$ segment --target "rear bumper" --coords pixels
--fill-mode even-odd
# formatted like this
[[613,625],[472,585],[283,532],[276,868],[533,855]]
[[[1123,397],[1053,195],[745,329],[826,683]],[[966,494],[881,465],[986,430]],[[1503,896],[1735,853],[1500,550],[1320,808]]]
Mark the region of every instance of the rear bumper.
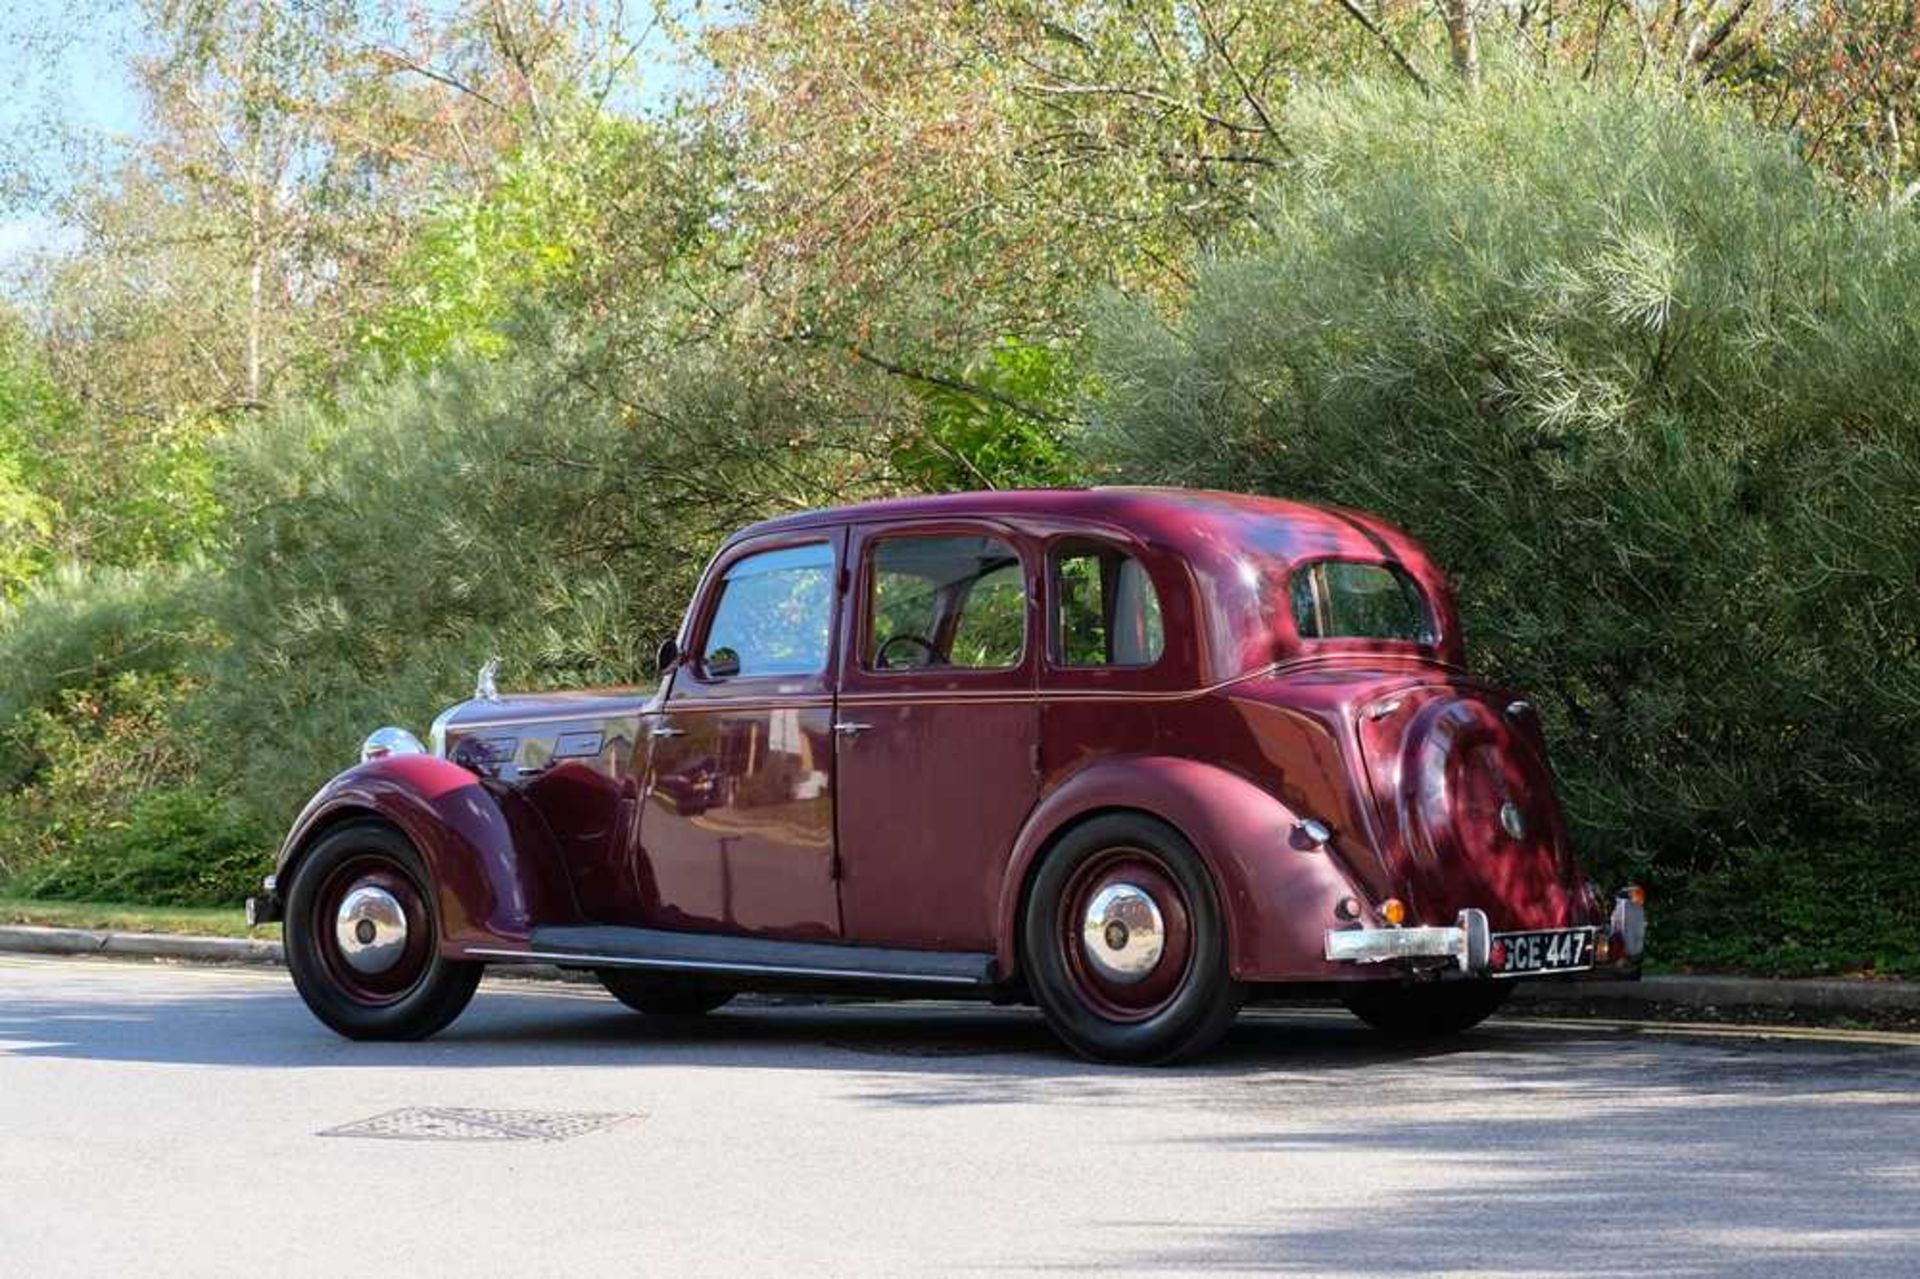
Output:
[[[1472,976],[1490,974],[1492,933],[1485,912],[1474,907],[1460,912],[1453,926],[1333,929],[1325,932],[1325,957],[1329,962],[1367,965],[1405,961],[1452,961],[1448,965]],[[1609,920],[1601,927],[1607,942],[1607,958],[1588,973],[1603,969],[1609,977],[1637,971],[1645,942],[1645,907],[1627,890],[1616,896]]]
[[1372,964],[1403,960],[1450,959],[1462,972],[1484,972],[1488,968],[1491,934],[1485,911],[1470,908],[1460,912],[1454,926],[1426,926],[1387,928],[1361,928],[1328,930],[1325,935],[1325,959],[1334,962]]

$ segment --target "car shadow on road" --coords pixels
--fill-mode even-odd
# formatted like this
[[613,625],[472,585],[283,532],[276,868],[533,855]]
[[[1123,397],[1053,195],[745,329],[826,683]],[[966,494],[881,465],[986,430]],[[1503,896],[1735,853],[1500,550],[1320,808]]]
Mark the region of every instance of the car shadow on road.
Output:
[[[928,1088],[900,1090],[888,1099],[902,1105],[977,1104],[1009,1099],[1007,1080],[1077,1079],[1135,1071],[1080,1061],[1059,1044],[1034,1010],[954,1003],[776,1002],[745,998],[716,1013],[692,1019],[647,1018],[628,1011],[592,986],[531,988],[506,981],[487,985],[455,1026],[422,1043],[352,1043],[314,1021],[286,983],[265,978],[209,980],[200,991],[155,990],[135,972],[98,976],[77,992],[63,983],[38,993],[31,982],[15,980],[0,1003],[0,1047],[11,1056],[227,1066],[275,1066],[290,1069],[419,1066],[473,1069],[531,1066],[614,1067],[714,1065],[871,1071],[930,1077]],[[1153,1070],[1154,1075],[1211,1076],[1277,1069],[1333,1071],[1474,1051],[1472,1038],[1447,1045],[1408,1046],[1385,1043],[1345,1017],[1310,1017],[1280,1022],[1248,1016],[1216,1048],[1195,1064]]]

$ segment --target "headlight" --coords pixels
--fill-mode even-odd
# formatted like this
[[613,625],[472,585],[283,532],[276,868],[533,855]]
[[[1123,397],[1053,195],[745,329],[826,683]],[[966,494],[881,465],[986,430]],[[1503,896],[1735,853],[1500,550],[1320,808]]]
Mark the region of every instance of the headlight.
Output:
[[365,739],[361,749],[360,758],[362,763],[397,755],[426,754],[425,748],[418,738],[406,729],[387,725],[376,730]]

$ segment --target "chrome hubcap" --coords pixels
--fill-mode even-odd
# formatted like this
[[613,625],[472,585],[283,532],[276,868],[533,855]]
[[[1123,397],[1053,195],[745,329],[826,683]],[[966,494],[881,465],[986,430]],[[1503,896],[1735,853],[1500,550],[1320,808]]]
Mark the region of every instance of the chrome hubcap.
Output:
[[1130,984],[1145,980],[1159,963],[1166,941],[1163,915],[1148,892],[1130,883],[1119,882],[1106,885],[1089,902],[1082,924],[1082,945],[1089,966],[1104,979],[1119,984]]
[[406,950],[408,927],[405,911],[394,895],[381,887],[363,883],[352,889],[343,899],[335,920],[335,935],[340,956],[349,967],[362,974],[375,975],[389,971],[400,961]]

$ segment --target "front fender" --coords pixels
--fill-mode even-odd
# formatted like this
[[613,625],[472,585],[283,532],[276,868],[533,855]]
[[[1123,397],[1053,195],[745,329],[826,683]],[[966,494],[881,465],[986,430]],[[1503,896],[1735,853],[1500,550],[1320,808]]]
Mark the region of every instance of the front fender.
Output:
[[1015,972],[1025,886],[1033,866],[1058,835],[1082,819],[1117,809],[1143,812],[1173,825],[1188,839],[1212,873],[1226,920],[1230,972],[1241,981],[1319,981],[1351,976],[1325,961],[1323,934],[1335,921],[1335,905],[1358,892],[1334,857],[1295,838],[1296,815],[1276,797],[1241,776],[1199,761],[1170,756],[1105,758],[1085,767],[1047,795],[1031,814],[1016,843],[999,896],[997,962],[1002,974]]
[[536,923],[571,922],[576,913],[562,864],[542,823],[513,792],[490,789],[476,774],[436,756],[394,755],[352,767],[330,780],[303,809],[282,847],[275,876],[284,894],[301,857],[328,830],[344,822],[372,817],[388,821],[408,837],[425,862],[438,908],[442,954],[457,955],[473,944],[526,944]]

